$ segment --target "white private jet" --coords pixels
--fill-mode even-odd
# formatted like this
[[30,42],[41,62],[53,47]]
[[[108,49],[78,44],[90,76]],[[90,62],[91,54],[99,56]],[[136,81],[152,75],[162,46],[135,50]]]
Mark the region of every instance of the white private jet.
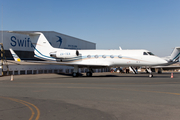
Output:
[[[30,36],[30,39],[34,47],[34,49],[35,57],[44,60],[46,59],[46,63],[53,64],[66,65],[70,66],[74,66],[73,77],[77,77],[79,75],[78,71],[78,67],[79,68],[85,67],[88,68],[88,73],[87,71],[86,76],[92,76],[93,70],[92,72],[92,68],[100,68],[114,66],[128,66],[126,67],[133,66],[147,66],[145,67],[150,68],[153,66],[163,66],[173,64],[179,59],[180,53],[180,47],[176,47],[169,59],[163,59],[159,57],[154,55],[154,54],[147,50],[121,50],[123,49],[117,50],[75,50],[56,48],[52,47],[42,32],[22,32],[12,31],[13,33],[24,34]],[[150,73],[149,77],[153,77],[152,73]],[[45,63],[45,62],[41,61],[41,62]]]

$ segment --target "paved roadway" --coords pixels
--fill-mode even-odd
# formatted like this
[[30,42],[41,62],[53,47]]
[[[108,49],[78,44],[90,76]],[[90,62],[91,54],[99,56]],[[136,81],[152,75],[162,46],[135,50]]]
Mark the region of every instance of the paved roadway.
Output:
[[84,77],[72,78],[71,76],[67,76],[58,74],[51,74],[29,75],[14,76],[14,81],[10,82],[10,76],[0,77],[0,120],[44,120],[153,120],[180,120],[180,74],[176,73],[172,79],[170,77],[170,73],[162,74],[155,74],[153,78],[148,78],[148,74],[128,74],[106,73],[97,73],[92,77]]

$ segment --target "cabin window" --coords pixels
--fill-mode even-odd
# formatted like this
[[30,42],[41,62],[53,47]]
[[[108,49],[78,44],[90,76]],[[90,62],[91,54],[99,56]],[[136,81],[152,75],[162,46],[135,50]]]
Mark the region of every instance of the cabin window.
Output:
[[91,55],[88,55],[87,58],[91,58]]
[[148,53],[144,52],[143,55],[148,55]]
[[122,58],[121,54],[120,56],[119,54],[118,58]]
[[106,55],[102,55],[102,58],[106,58]]
[[97,58],[100,56],[96,55],[93,57]]
[[114,58],[114,56],[112,55],[109,56],[112,58]]

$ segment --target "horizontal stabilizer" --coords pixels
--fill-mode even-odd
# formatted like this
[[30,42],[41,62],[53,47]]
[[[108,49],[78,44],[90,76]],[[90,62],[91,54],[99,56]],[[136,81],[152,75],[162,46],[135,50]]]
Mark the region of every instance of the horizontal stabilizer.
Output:
[[16,61],[20,62],[21,60],[15,52],[10,48],[11,49],[9,49],[15,61]]

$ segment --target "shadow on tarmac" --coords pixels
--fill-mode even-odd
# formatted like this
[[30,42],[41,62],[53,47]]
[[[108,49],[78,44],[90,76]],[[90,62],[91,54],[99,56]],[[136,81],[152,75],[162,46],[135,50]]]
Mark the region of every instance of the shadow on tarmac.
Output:
[[[85,77],[89,78],[94,77],[92,78],[97,77],[119,77],[134,78],[139,78],[137,77],[145,78],[149,78],[149,74],[145,73],[133,74],[117,74],[119,73],[111,74],[112,73],[108,74],[102,74],[104,75],[100,74],[96,74],[90,77],[88,77],[84,74],[79,73],[79,77]],[[153,78],[170,78],[171,77],[171,73],[163,73],[161,74],[152,74],[154,75]],[[55,74],[60,75],[72,77],[72,74],[61,73],[57,73]],[[175,75],[180,73],[174,73]],[[76,78],[78,77],[73,77]]]

